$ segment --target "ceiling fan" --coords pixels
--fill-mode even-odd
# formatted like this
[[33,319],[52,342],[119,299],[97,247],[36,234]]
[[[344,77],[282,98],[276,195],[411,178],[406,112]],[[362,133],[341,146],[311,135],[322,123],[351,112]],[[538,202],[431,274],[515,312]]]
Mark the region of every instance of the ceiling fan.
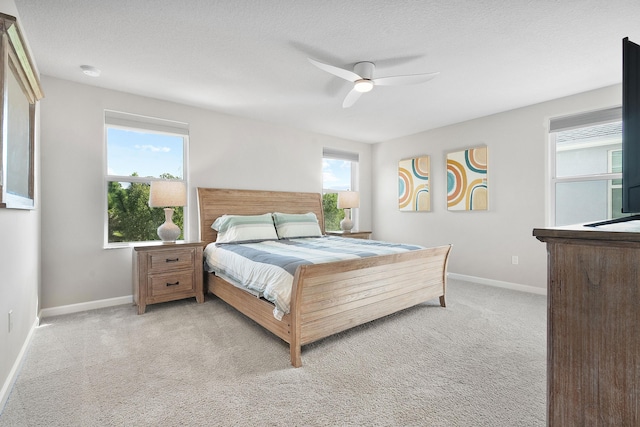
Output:
[[343,108],[349,108],[357,101],[362,94],[370,91],[376,86],[406,85],[423,83],[432,79],[437,76],[440,72],[385,77],[373,78],[373,74],[375,69],[375,64],[371,62],[359,62],[354,65],[353,71],[348,70],[324,63],[308,58],[311,63],[319,68],[343,79],[352,82],[354,85],[343,101]]

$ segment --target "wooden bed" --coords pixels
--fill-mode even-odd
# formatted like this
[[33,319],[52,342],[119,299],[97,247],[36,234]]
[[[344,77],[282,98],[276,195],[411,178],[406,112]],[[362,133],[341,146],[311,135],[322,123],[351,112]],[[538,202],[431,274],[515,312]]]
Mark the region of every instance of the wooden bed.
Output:
[[[445,296],[447,264],[451,246],[447,245],[404,253],[298,267],[294,276],[289,313],[280,320],[273,317],[273,304],[248,293],[210,273],[205,273],[205,285],[209,293],[217,296],[282,339],[290,345],[291,364],[296,367],[301,367],[301,347],[328,336],[438,297],[441,306],[445,308]],[[216,231],[210,228],[215,219],[224,214],[253,215],[271,212],[296,213],[314,212],[318,217],[321,229],[324,234],[324,225],[321,194],[317,193],[285,192],[198,188],[200,238],[207,244],[216,240]]]

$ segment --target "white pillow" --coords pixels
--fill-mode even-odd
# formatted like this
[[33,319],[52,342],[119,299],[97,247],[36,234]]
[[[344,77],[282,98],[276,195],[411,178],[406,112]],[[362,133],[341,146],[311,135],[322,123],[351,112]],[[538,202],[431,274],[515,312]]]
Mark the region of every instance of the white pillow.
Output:
[[267,213],[262,215],[224,215],[216,219],[211,227],[218,232],[216,242],[219,243],[235,243],[251,241],[278,240],[271,213]]
[[283,239],[287,238],[310,237],[321,237],[322,235],[315,213],[310,212],[305,214],[288,214],[275,212],[273,217],[278,238]]

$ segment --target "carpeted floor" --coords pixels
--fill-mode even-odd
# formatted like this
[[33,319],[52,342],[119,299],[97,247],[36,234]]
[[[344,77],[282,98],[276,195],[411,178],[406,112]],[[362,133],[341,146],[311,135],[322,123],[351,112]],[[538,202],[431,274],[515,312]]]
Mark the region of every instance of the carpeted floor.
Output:
[[546,297],[452,280],[448,281],[447,309],[440,308],[436,300],[303,347],[301,369],[291,368],[287,345],[216,298],[208,297],[204,304],[198,304],[192,299],[150,306],[145,314],[138,316],[133,306],[122,306],[44,319],[35,334],[17,380],[0,418],[0,426],[447,426],[545,426],[546,354]]

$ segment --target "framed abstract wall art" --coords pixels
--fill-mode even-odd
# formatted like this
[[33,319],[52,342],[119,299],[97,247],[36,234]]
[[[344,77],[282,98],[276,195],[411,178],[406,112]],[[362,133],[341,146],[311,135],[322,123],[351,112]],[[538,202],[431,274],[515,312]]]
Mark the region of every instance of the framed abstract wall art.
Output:
[[488,164],[487,160],[488,148],[483,146],[450,153],[447,156],[447,204],[448,210],[455,211],[463,211],[488,210],[488,191],[487,180]]
[[431,211],[430,184],[430,156],[422,156],[422,157],[400,160],[398,168],[398,202],[400,211]]

